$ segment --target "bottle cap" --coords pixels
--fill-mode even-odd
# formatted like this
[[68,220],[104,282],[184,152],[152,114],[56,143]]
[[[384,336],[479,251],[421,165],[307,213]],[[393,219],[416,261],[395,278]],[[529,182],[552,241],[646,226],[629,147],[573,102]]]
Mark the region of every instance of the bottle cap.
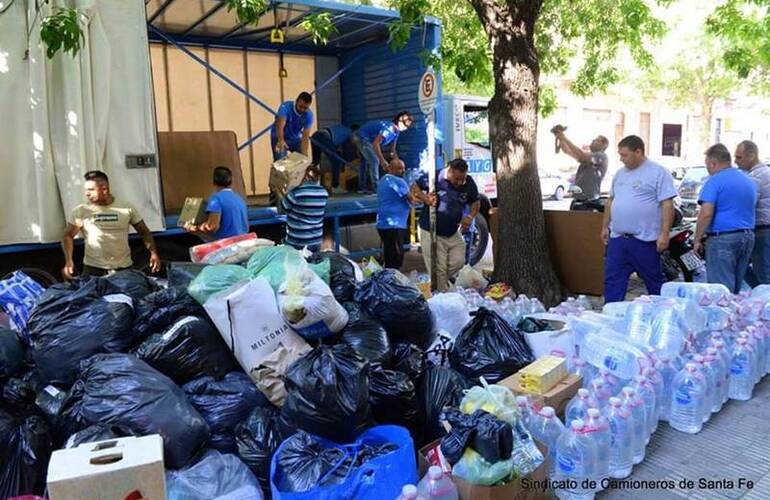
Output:
[[516,399],[517,405],[520,406],[528,406],[529,404],[528,400],[526,396],[517,396]]
[[587,415],[592,418],[598,418],[600,415],[601,414],[599,410],[595,408],[589,408],[587,411]]
[[436,480],[440,479],[443,475],[443,471],[440,466],[436,466],[434,465],[429,468],[428,473],[428,477],[431,479]]
[[622,402],[620,398],[616,397],[612,397],[610,398],[609,399],[609,404],[614,407],[618,407],[622,406]]
[[685,366],[686,370],[690,372],[694,372],[698,370],[698,365],[694,363],[690,362],[688,362]]
[[403,486],[402,491],[402,496],[408,498],[416,498],[418,491],[416,486],[411,484],[408,484]]
[[693,357],[693,361],[695,361],[697,363],[702,363],[704,359],[702,355],[698,354],[694,356]]
[[590,397],[590,392],[588,389],[582,388],[578,390],[578,397],[582,399],[586,399]]
[[628,397],[632,397],[635,396],[636,392],[634,388],[626,386],[622,389],[622,393]]
[[539,411],[539,415],[540,415],[546,418],[552,418],[555,416],[555,412],[554,408],[549,406],[545,406]]
[[633,380],[636,382],[640,383],[644,383],[648,380],[647,379],[644,375],[636,375]]
[[579,419],[576,419],[572,421],[570,425],[572,430],[575,431],[580,431],[584,428],[584,424],[583,420]]

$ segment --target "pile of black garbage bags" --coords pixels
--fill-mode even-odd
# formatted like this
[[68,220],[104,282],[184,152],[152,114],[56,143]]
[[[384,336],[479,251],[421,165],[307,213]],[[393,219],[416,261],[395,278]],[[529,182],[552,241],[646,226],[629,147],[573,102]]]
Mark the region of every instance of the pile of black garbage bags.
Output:
[[[53,450],[116,437],[159,434],[163,437],[165,465],[182,491],[195,491],[194,481],[218,482],[220,489],[235,480],[228,471],[250,479],[266,498],[271,496],[271,463],[281,444],[287,442],[276,462],[281,486],[303,490],[338,473],[324,457],[338,453],[332,444],[348,445],[376,426],[399,426],[405,428],[417,448],[447,434],[438,421],[444,409],[458,406],[466,390],[483,378],[493,384],[534,360],[522,336],[492,311],[478,310],[456,339],[444,367],[427,361],[425,353],[436,340],[435,318],[422,293],[399,272],[384,269],[361,281],[356,265],[340,254],[325,252],[307,258],[311,263],[329,262],[328,286],[349,317],[346,328],[333,336],[311,342],[311,350],[290,365],[283,378],[286,395],[282,408],[274,405],[239,364],[202,306],[187,293],[187,287],[204,266],[187,264],[171,265],[167,280],[156,280],[136,271],[122,271],[106,278],[85,278],[49,287],[38,299],[27,324],[29,343],[14,331],[0,329],[0,498],[44,493],[48,462]],[[346,473],[399,447],[393,442],[371,442],[347,462]],[[312,467],[291,465],[298,460],[316,464]],[[198,490],[211,493],[211,484]]]

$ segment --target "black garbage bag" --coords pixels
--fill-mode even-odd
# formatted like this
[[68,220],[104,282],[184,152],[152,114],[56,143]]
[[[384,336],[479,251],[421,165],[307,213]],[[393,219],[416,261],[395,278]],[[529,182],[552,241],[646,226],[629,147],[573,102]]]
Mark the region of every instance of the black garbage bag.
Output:
[[66,448],[74,448],[82,444],[103,441],[132,435],[128,431],[118,426],[105,425],[101,424],[95,424],[71,435],[67,440],[64,446]]
[[114,285],[123,293],[129,296],[136,301],[141,299],[159,289],[158,285],[141,271],[135,270],[123,270],[112,274],[106,277],[102,278]]
[[46,477],[48,464],[52,449],[51,437],[48,426],[43,418],[38,416],[29,416],[25,418],[18,418],[0,410],[0,498],[9,498],[24,495],[43,495],[46,485]]
[[62,417],[67,423],[67,436],[97,423],[118,426],[135,435],[159,434],[163,437],[166,467],[175,469],[183,466],[209,438],[209,429],[205,421],[186,399],[183,391],[170,379],[134,356],[126,354],[98,354],[83,363],[81,375],[72,388],[62,410]]
[[135,307],[136,313],[134,324],[134,331],[138,337],[144,340],[150,335],[163,332],[178,319],[184,316],[193,316],[206,317],[205,310],[187,292],[185,288],[170,288],[157,291],[148,295],[136,303]]
[[517,325],[516,330],[520,332],[527,333],[536,333],[544,331],[549,331],[554,329],[552,325],[547,321],[535,318],[530,317],[526,317],[521,319]]
[[286,373],[285,382],[287,397],[282,410],[282,417],[288,425],[293,425],[310,433],[328,438],[336,442],[350,442],[361,431],[369,416],[368,393],[369,375],[369,364],[344,342],[333,346],[322,345],[314,349],[304,357],[294,362]]
[[393,346],[393,357],[392,368],[403,373],[407,374],[414,383],[418,382],[426,367],[425,354],[421,349],[413,344],[403,342],[397,343]]
[[521,334],[510,327],[508,323],[496,313],[485,308],[481,308],[472,314],[473,318],[463,329],[456,339],[454,347],[449,358],[451,367],[469,378],[476,380],[483,376],[489,384],[493,384],[511,375],[535,360],[531,349]]
[[307,261],[312,264],[319,264],[329,259],[330,264],[330,276],[329,285],[336,300],[340,303],[353,300],[357,282],[355,272],[354,264],[343,255],[339,253],[326,251],[324,252],[317,252],[308,258]]
[[171,262],[168,267],[167,274],[168,284],[169,288],[182,288],[187,289],[188,286],[207,265],[188,262]]
[[259,406],[252,411],[248,418],[239,424],[236,428],[235,435],[238,455],[244,463],[248,465],[259,481],[264,491],[269,491],[270,487],[269,483],[270,465],[273,455],[281,443],[295,432],[294,428],[288,427],[281,422],[279,409],[271,406]]
[[230,454],[222,454],[214,450],[206,450],[196,462],[182,470],[169,472],[166,475],[167,500],[202,500],[221,499],[263,500],[263,495],[257,480],[245,464],[234,455]]
[[219,381],[226,373],[240,369],[237,362],[213,324],[208,319],[192,316],[187,316],[178,320],[162,334],[154,334],[137,347],[134,354],[141,359],[179,384],[183,384],[202,376],[212,376]]
[[229,372],[222,380],[218,381],[209,376],[196,379],[184,385],[183,389],[189,401],[205,420],[209,426],[211,434],[209,446],[225,453],[236,453],[236,444],[234,434],[236,426],[248,417],[252,410],[258,406],[266,406],[270,404],[265,397],[257,388],[249,376],[242,372]]
[[60,414],[62,408],[67,396],[67,392],[61,388],[50,385],[38,391],[35,401],[36,405],[50,421],[56,420]]
[[416,428],[418,422],[419,408],[415,387],[407,374],[398,371],[375,369],[370,372],[369,379],[369,400],[373,417],[379,424],[396,424],[412,429]]
[[392,355],[391,348],[387,333],[381,324],[355,302],[343,302],[343,307],[348,311],[349,319],[347,326],[341,331],[340,336],[341,341],[349,345],[361,356],[373,364],[378,364],[384,367],[390,366]]
[[29,377],[25,378],[14,378],[9,379],[2,385],[0,393],[0,406],[13,414],[29,414],[35,412],[36,404],[35,406],[36,392],[34,386]]
[[420,406],[420,415],[423,431],[414,437],[423,440],[416,444],[420,447],[441,437],[446,433],[440,422],[441,415],[446,407],[458,407],[464,396],[464,391],[473,385],[459,373],[449,368],[438,366],[429,366],[425,371],[418,386],[417,395]]
[[106,279],[80,279],[73,282],[53,285],[41,295],[30,316],[28,327],[32,343],[33,358],[42,377],[46,382],[70,385],[78,375],[80,362],[95,354],[106,352],[123,352],[136,344],[137,338],[132,328],[134,316],[132,300]]
[[510,458],[513,450],[513,429],[510,424],[483,410],[477,410],[472,414],[465,414],[457,409],[453,408],[445,411],[444,416],[451,426],[451,432],[441,439],[441,451],[449,462],[453,465],[460,461],[467,447],[471,448],[481,455],[487,462],[493,464]]
[[10,377],[18,373],[23,365],[25,357],[25,349],[23,344],[16,333],[10,329],[0,328],[0,380]]
[[430,347],[436,337],[435,320],[427,302],[420,291],[401,273],[392,269],[385,269],[375,273],[367,280],[358,284],[354,297],[371,314],[383,324],[392,342],[403,341],[413,343],[424,350]]

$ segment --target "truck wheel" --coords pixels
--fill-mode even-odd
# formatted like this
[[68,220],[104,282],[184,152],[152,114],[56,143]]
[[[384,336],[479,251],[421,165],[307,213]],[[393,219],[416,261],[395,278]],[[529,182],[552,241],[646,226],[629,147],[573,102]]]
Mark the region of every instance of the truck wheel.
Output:
[[[16,270],[22,272],[38,283],[44,288],[49,288],[50,286],[59,282],[59,280],[51,274],[44,270],[39,268],[21,268]],[[1,278],[4,280],[10,278],[12,274],[12,271]]]
[[480,213],[476,215],[474,220],[476,229],[471,246],[468,263],[472,266],[478,263],[483,257],[489,242],[489,231],[487,222],[483,215]]
[[561,201],[564,197],[564,187],[562,186],[558,186],[555,191],[553,198],[558,201]]

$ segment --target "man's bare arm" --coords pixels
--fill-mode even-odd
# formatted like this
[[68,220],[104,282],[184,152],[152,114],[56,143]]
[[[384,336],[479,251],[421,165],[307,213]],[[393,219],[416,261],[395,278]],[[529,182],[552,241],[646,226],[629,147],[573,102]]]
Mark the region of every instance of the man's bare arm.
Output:
[[571,141],[563,133],[559,133],[557,136],[561,144],[562,149],[570,156],[580,162],[585,162],[590,161],[591,157],[590,153],[586,152],[577,146]]
[[64,267],[62,270],[62,277],[66,280],[71,280],[75,274],[75,267],[73,258],[74,248],[74,239],[80,231],[81,227],[74,224],[68,223],[62,238],[61,244],[64,255],[65,262]]
[[154,239],[149,229],[143,220],[133,225],[134,228],[141,237],[146,247],[150,254],[150,270],[154,273],[160,271],[160,259],[155,244]]

